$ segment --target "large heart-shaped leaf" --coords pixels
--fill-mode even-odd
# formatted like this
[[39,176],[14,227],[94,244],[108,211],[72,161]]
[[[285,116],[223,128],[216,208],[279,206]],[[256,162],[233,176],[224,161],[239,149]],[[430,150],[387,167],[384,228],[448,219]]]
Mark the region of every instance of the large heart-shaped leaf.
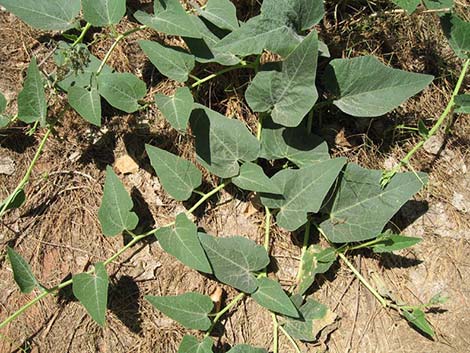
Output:
[[448,40],[450,45],[458,57],[463,58],[470,58],[470,23],[463,20],[455,14],[446,14],[441,17],[441,24],[445,35]]
[[23,85],[23,89],[18,96],[18,119],[26,123],[32,123],[38,121],[44,126],[46,122],[47,114],[47,102],[45,94],[43,79],[37,65],[36,58],[33,57],[29,65],[26,78]]
[[268,177],[264,173],[263,169],[255,163],[250,162],[246,162],[241,166],[240,170],[240,174],[232,179],[232,182],[241,189],[253,191],[260,192],[275,194],[279,194],[282,192],[276,183],[275,183]]
[[96,87],[92,87],[88,89],[77,86],[74,86],[69,89],[68,95],[68,99],[70,106],[78,112],[84,119],[93,124],[97,126],[101,126],[101,100],[100,96]]
[[193,95],[188,87],[179,87],[173,96],[168,96],[161,94],[155,94],[155,100],[157,105],[164,117],[168,120],[172,127],[181,132],[186,131],[190,116],[193,108],[194,100]]
[[229,0],[209,0],[203,10],[198,11],[201,16],[220,28],[232,31],[240,27],[239,25],[236,13],[236,8],[233,3]]
[[265,118],[263,124],[261,138],[261,144],[260,157],[270,160],[277,159],[287,159],[300,167],[330,159],[327,143],[319,137],[313,134],[309,134],[304,126],[300,126],[295,128],[287,128],[274,123],[270,118]]
[[375,117],[383,115],[396,108],[409,98],[422,90],[432,82],[434,76],[408,72],[388,67],[380,62],[377,58],[370,56],[365,56],[349,59],[336,59],[331,61],[326,71],[324,81],[326,86],[335,96],[334,104],[344,112],[350,115],[360,117]]
[[317,213],[320,209],[324,199],[346,162],[346,158],[337,158],[335,159],[323,161],[316,164],[303,167],[297,170],[287,169],[277,173],[272,179],[283,191],[282,198],[275,195],[270,195],[264,194],[261,199],[264,205],[270,208],[279,209],[276,219],[278,225],[290,231],[294,231],[307,222],[307,213],[312,212]]
[[190,123],[193,133],[196,138],[196,151],[199,162],[212,173],[223,178],[229,178],[239,174],[239,161],[252,161],[258,158],[259,150],[259,142],[242,122],[235,119],[230,119],[214,111],[200,105],[197,105],[190,118]]
[[351,163],[346,167],[329,213],[329,219],[321,223],[321,228],[330,241],[338,243],[355,242],[374,238],[381,233],[383,229],[393,216],[414,194],[418,192],[427,181],[427,176],[423,173],[416,174],[412,172],[395,175],[384,189],[381,185],[382,171],[366,169]]
[[7,245],[7,250],[8,258],[12,267],[13,275],[15,281],[19,287],[22,293],[30,293],[38,284],[38,283],[28,263],[24,259],[24,258]]
[[211,326],[211,321],[207,315],[212,311],[214,305],[210,297],[197,293],[185,293],[185,294],[174,296],[164,296],[160,297],[147,295],[145,299],[149,301],[153,306],[164,314],[176,321],[188,329],[193,329],[205,331]]
[[151,162],[152,166],[156,172],[164,189],[174,198],[179,201],[183,201],[189,199],[194,189],[200,186],[202,181],[202,173],[190,162],[178,156],[172,154],[164,150],[146,144],[146,150]]
[[186,214],[182,213],[176,217],[175,226],[160,228],[155,234],[162,248],[167,252],[175,257],[183,263],[193,269],[206,273],[211,273],[212,271],[211,266],[199,241],[197,229],[196,225],[187,218]]
[[95,264],[95,270],[93,274],[83,273],[72,276],[72,288],[74,296],[76,297],[85,308],[92,318],[101,326],[105,326],[105,319],[107,303],[109,279],[104,265],[102,262]]
[[145,40],[140,40],[138,43],[144,52],[159,72],[171,79],[181,82],[187,82],[189,74],[195,66],[195,61],[194,56],[176,47],[167,47],[153,41]]
[[80,0],[0,0],[0,5],[4,6],[8,11],[13,13],[29,25],[36,28],[46,30],[66,30],[70,28],[74,25],[74,18],[80,13]]
[[219,281],[232,286],[246,293],[253,293],[258,287],[258,283],[256,278],[253,274],[254,271],[259,271],[265,268],[270,262],[269,256],[263,246],[258,245],[251,240],[240,236],[225,238],[217,238],[203,233],[199,233],[199,238],[208,258],[215,276]]
[[260,305],[266,308],[271,311],[284,315],[291,317],[298,318],[299,316],[298,310],[284,291],[281,286],[277,281],[264,277],[258,279],[258,289],[251,295],[254,300]]
[[131,198],[121,182],[110,166],[108,166],[106,170],[106,178],[104,188],[104,192],[100,209],[99,210],[98,215],[102,228],[103,234],[106,236],[114,236],[125,230],[132,230],[138,225],[138,218],[136,214],[131,211],[134,206]]
[[108,74],[101,74],[98,78],[98,92],[107,100],[109,104],[116,108],[128,113],[132,113],[138,110],[140,107],[139,101],[145,96],[147,91],[145,82],[141,80],[134,75],[129,73],[112,73]]
[[212,347],[214,343],[212,337],[205,337],[200,343],[196,337],[189,335],[185,335],[182,340],[178,349],[178,353],[213,353]]
[[324,16],[323,1],[319,0],[264,0],[261,9],[261,15],[252,18],[236,30],[221,40],[214,48],[243,57],[252,54],[261,54],[264,49],[272,51],[283,56],[287,56],[297,45],[302,37],[297,33],[301,33],[315,24]]
[[126,10],[126,0],[82,0],[83,15],[85,20],[94,26],[99,27],[106,26],[119,23],[125,14]]
[[316,72],[318,55],[318,40],[316,32],[314,31],[307,36],[285,60],[282,64],[282,71],[262,71],[258,73],[248,88],[245,95],[248,105],[256,112],[269,112],[274,122],[285,126],[294,127],[299,125],[305,116],[313,107],[318,98],[318,94],[315,85]]

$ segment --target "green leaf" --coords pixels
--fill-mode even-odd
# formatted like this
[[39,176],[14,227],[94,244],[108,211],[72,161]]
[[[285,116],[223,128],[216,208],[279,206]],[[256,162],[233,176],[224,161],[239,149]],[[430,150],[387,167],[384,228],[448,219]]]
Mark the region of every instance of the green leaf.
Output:
[[154,307],[172,319],[189,329],[193,329],[205,331],[211,326],[211,321],[207,315],[212,311],[214,305],[210,297],[197,293],[186,293],[181,295],[160,297],[146,295],[145,299],[149,301]]
[[11,117],[7,116],[0,115],[0,129],[3,128],[7,127],[10,123],[11,121]]
[[159,72],[171,79],[181,82],[187,82],[189,73],[193,70],[195,64],[194,56],[177,47],[167,47],[153,41],[145,40],[140,40],[138,42],[143,51],[149,58],[153,65],[157,68]]
[[212,347],[214,343],[212,337],[205,337],[200,343],[196,337],[189,335],[185,335],[182,340],[178,349],[178,353],[213,353]]
[[107,304],[109,280],[105,265],[101,262],[95,264],[95,270],[93,274],[83,273],[72,276],[72,288],[74,296],[76,297],[85,308],[90,315],[100,326],[104,327]]
[[[141,23],[159,32],[162,32],[168,35],[183,36],[193,38],[201,38],[201,35],[199,31],[199,26],[197,23],[198,19],[194,16],[187,14],[181,5],[172,0],[160,0],[154,2],[155,10],[155,14],[151,15],[142,11],[137,11],[133,16]],[[160,6],[158,3],[167,5],[166,7]]]
[[455,110],[456,113],[466,114],[470,114],[470,94],[462,94],[456,96],[454,102],[457,107]]
[[175,257],[190,268],[206,273],[212,273],[211,265],[207,259],[205,252],[199,241],[197,229],[196,225],[187,218],[186,214],[182,213],[176,217],[175,226],[159,228],[155,234],[162,248],[167,252]]
[[258,348],[245,344],[239,344],[230,349],[227,353],[269,353],[263,348]]
[[[24,204],[26,200],[26,196],[23,189],[21,189],[17,191],[17,192],[10,201],[7,206],[5,210],[16,209],[14,208],[19,208]],[[7,201],[8,200],[4,200],[0,205],[0,211],[4,206]]]
[[410,323],[421,331],[428,335],[432,337],[436,336],[435,335],[434,331],[427,320],[426,319],[425,314],[422,310],[418,309],[413,309],[412,313],[406,310],[402,310],[402,314]]
[[337,316],[324,305],[310,298],[308,298],[305,304],[299,308],[301,315],[300,319],[287,318],[286,322],[283,325],[284,329],[294,338],[307,342],[311,342],[315,341],[318,334],[326,327],[334,323]]
[[260,192],[275,194],[281,194],[281,191],[277,184],[271,181],[271,179],[266,176],[262,168],[256,164],[251,162],[245,162],[240,168],[240,174],[232,179],[232,182],[241,189],[253,191]]
[[316,72],[318,55],[318,38],[316,32],[314,31],[307,36],[285,60],[282,64],[282,71],[262,71],[257,74],[247,90],[245,95],[248,105],[256,112],[269,112],[274,122],[285,126],[294,127],[299,125],[305,116],[313,107],[318,98],[318,94],[315,85]]
[[393,216],[427,181],[427,176],[423,173],[416,174],[412,172],[396,174],[385,188],[381,187],[380,181],[382,177],[382,170],[368,170],[350,162],[346,168],[343,174],[330,211],[330,218],[321,224],[321,228],[330,241],[337,243],[355,242],[375,238],[383,229]]
[[317,245],[311,245],[303,255],[301,262],[302,266],[300,271],[301,275],[298,287],[297,294],[304,295],[314,282],[316,275],[327,272],[336,260],[336,253],[334,248],[327,248],[325,249]]
[[270,262],[269,256],[263,246],[258,245],[251,240],[240,236],[225,238],[217,238],[203,233],[199,233],[199,238],[208,258],[215,276],[220,282],[230,285],[246,293],[253,293],[258,287],[258,282],[252,272],[259,271],[265,268]]
[[380,62],[377,58],[370,56],[364,56],[351,59],[336,59],[331,61],[326,71],[324,81],[326,86],[336,97],[334,104],[345,113],[358,117],[375,117],[383,115],[398,107],[405,101],[425,88],[432,82],[433,76],[408,72],[388,67]]
[[274,123],[270,118],[263,119],[263,127],[261,137],[261,144],[260,157],[270,160],[286,158],[295,164],[300,167],[329,159],[328,144],[322,139],[314,134],[309,134],[304,126],[300,126],[295,128],[287,128]]
[[0,5],[4,6],[8,11],[14,14],[29,25],[36,28],[46,30],[66,30],[74,26],[74,18],[80,13],[80,0],[4,0],[0,0]]
[[43,79],[37,65],[36,58],[33,57],[29,65],[26,78],[23,85],[23,89],[18,96],[18,119],[26,123],[32,123],[40,120],[42,126],[45,126],[47,115],[47,102],[45,94]]
[[8,103],[5,97],[1,92],[0,94],[0,114],[4,112],[6,110],[7,104]]
[[281,286],[277,281],[263,277],[258,279],[258,289],[251,295],[254,300],[260,305],[264,307],[273,312],[291,317],[298,318],[299,316],[298,310],[284,291]]
[[455,14],[446,14],[441,17],[441,25],[443,29],[445,35],[451,47],[459,58],[470,58],[470,23],[463,20]]
[[231,31],[236,30],[239,26],[239,25],[236,13],[236,8],[233,3],[229,0],[209,0],[203,10],[198,12],[200,15],[221,29],[225,29]]
[[30,293],[38,284],[37,280],[33,274],[29,265],[20,255],[7,245],[7,250],[8,258],[12,267],[13,275],[15,281],[19,287],[22,293]]
[[331,160],[323,161],[316,164],[307,166],[297,170],[291,169],[286,169],[279,172],[273,176],[272,181],[276,183],[283,191],[282,198],[275,196],[264,194],[261,198],[263,205],[270,208],[279,209],[276,218],[277,224],[281,227],[289,231],[294,231],[307,222],[307,213],[312,212],[317,213],[320,209],[324,199],[346,162],[346,158],[337,158]]
[[380,242],[376,243],[371,246],[373,251],[377,253],[391,252],[400,250],[416,245],[423,240],[420,238],[404,236],[396,235],[390,235],[386,233],[380,237],[382,238]]
[[181,132],[186,131],[189,120],[193,107],[194,99],[189,88],[187,87],[177,88],[176,93],[172,96],[168,96],[161,94],[155,94],[155,100],[157,105],[164,117],[168,120],[172,127]]
[[230,119],[210,109],[200,105],[197,105],[190,118],[190,124],[196,139],[196,152],[198,160],[202,165],[212,173],[222,178],[229,178],[239,174],[239,161],[243,161],[248,162],[257,159],[259,152],[259,142],[242,122],[235,119]]
[[94,87],[88,89],[77,86],[74,86],[69,89],[68,94],[68,99],[70,106],[78,112],[84,119],[93,124],[97,126],[101,126],[101,99],[97,89]]
[[107,100],[109,104],[116,108],[128,113],[132,113],[138,110],[140,107],[139,101],[146,95],[147,91],[145,83],[134,75],[129,73],[112,73],[108,74],[101,74],[98,78],[98,92]]
[[454,5],[454,0],[424,0],[424,5],[425,5],[427,9],[433,10],[446,9],[452,9]]
[[94,26],[101,27],[119,23],[121,19],[122,19],[126,12],[126,0],[82,0],[83,15],[85,20]]
[[413,13],[421,2],[421,0],[392,0],[393,3],[405,10],[409,14]]
[[295,49],[301,38],[299,34],[320,21],[324,14],[323,1],[315,0],[264,0],[262,6],[260,15],[250,19],[239,28],[221,40],[215,47],[216,49],[243,57],[252,54],[261,54],[265,48],[282,56],[287,56],[291,51]]
[[418,122],[418,131],[420,135],[424,138],[427,138],[429,134],[429,130],[421,119]]
[[108,166],[106,170],[106,178],[104,188],[104,192],[100,209],[99,210],[98,217],[102,227],[103,234],[106,236],[114,236],[119,234],[125,230],[134,230],[138,223],[138,218],[136,214],[131,211],[134,206],[131,198],[121,182],[110,166]]
[[156,172],[164,189],[174,198],[179,201],[183,201],[189,199],[194,189],[200,186],[202,182],[202,173],[190,162],[184,159],[159,148],[148,145],[146,145],[146,150],[151,162],[152,166]]

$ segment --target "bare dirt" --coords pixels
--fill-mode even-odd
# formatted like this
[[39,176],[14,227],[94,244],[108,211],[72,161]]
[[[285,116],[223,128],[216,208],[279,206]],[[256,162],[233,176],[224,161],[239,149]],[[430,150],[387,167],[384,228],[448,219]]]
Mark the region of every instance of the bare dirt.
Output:
[[[323,335],[316,344],[301,345],[302,352],[367,353],[413,352],[418,353],[470,353],[470,116],[461,115],[454,120],[447,135],[439,136],[413,159],[412,168],[430,173],[430,184],[394,218],[394,226],[408,235],[423,237],[423,243],[393,255],[378,255],[367,252],[358,253],[351,259],[366,278],[398,300],[413,304],[423,303],[440,291],[450,300],[428,316],[438,335],[434,342],[414,330],[396,313],[385,310],[342,263],[319,277],[311,291],[314,298],[330,307],[340,317],[331,333]],[[176,135],[162,118],[156,107],[134,115],[126,115],[107,108],[104,129],[92,128],[72,112],[66,113],[35,168],[27,190],[27,203],[0,221],[0,318],[5,318],[34,296],[21,295],[14,282],[5,254],[6,245],[14,246],[30,264],[42,284],[52,287],[72,274],[84,271],[92,264],[107,259],[129,239],[103,237],[97,217],[106,165],[114,165],[122,156],[130,156],[139,168],[121,177],[132,196],[142,220],[139,231],[169,223],[194,200],[184,205],[175,202],[164,193],[145,156],[144,143],[150,143],[193,159],[190,136]],[[446,106],[462,62],[455,59],[440,32],[437,18],[431,14],[417,14],[410,18],[404,14],[385,12],[391,8],[385,2],[327,2],[328,15],[318,29],[335,57],[373,54],[397,68],[432,74],[437,78],[428,89],[385,118],[369,120],[358,120],[327,112],[315,124],[327,137],[332,151],[368,167],[386,168],[402,158],[417,139],[415,134],[392,127],[401,124],[414,127],[420,118],[430,127]],[[189,291],[212,294],[221,285],[180,264],[160,249],[157,242],[151,241],[136,246],[109,267],[111,281],[106,328],[100,329],[66,290],[45,299],[0,332],[0,352],[139,352],[176,353],[179,341],[188,331],[156,311],[143,298],[144,294],[171,295]],[[2,10],[0,14],[0,89],[11,102],[15,100],[31,56],[38,57],[44,71],[50,73],[53,68],[49,54],[59,37],[33,30]],[[253,207],[250,196],[229,188],[195,214],[199,226],[214,235],[243,235],[262,243],[264,216]],[[246,343],[269,348],[272,341],[271,317],[249,298],[239,305],[216,331],[217,352],[224,352],[235,343]],[[19,125],[0,133],[0,158],[14,161],[13,173],[0,173],[0,200],[19,182],[34,154],[43,131],[27,137],[25,126]],[[146,31],[127,38],[113,55],[110,65],[119,71],[129,71],[144,79],[149,87],[149,101],[156,92],[171,93],[176,85],[162,78],[143,55],[135,42],[136,38],[156,38],[152,32]],[[243,101],[245,73],[235,71],[209,84],[201,99],[223,113],[233,114],[254,127],[254,118]],[[287,288],[293,283],[298,264],[300,234],[286,233],[274,227],[272,256],[276,264],[273,275]],[[102,58],[112,42],[104,39],[92,47],[93,53]],[[282,334],[280,353],[295,352]],[[225,303],[237,294],[222,285]],[[246,13],[251,12],[251,1],[238,1]],[[217,182],[206,175],[204,187],[208,190]],[[130,20],[118,26],[120,31],[136,26]],[[56,101],[51,114],[57,113],[65,102]],[[470,5],[469,1],[456,1],[467,12]],[[136,1],[129,1],[132,10],[145,5]],[[237,82],[228,95],[225,89],[228,82]],[[470,78],[466,78],[464,89],[470,90]],[[9,108],[12,113],[17,107],[12,103]]]

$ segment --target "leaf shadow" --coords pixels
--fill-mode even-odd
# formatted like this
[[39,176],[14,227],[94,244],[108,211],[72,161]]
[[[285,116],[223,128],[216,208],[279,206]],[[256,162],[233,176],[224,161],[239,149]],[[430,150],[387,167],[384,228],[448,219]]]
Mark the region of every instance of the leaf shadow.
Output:
[[140,290],[134,279],[129,276],[122,276],[110,285],[108,299],[109,297],[108,306],[109,310],[112,311],[125,326],[134,333],[138,334],[142,332],[142,322],[139,299],[140,295]]
[[153,229],[155,225],[155,221],[151,212],[149,204],[147,203],[139,189],[134,186],[131,191],[131,197],[135,207],[131,210],[137,214],[139,221],[135,231],[139,234],[145,233]]
[[100,139],[95,143],[90,143],[87,147],[83,152],[78,162],[83,165],[94,163],[98,169],[102,171],[105,170],[108,165],[112,165],[115,161],[114,152],[116,145],[116,133],[109,131],[102,135]]
[[36,140],[34,136],[30,136],[21,131],[20,133],[15,129],[6,129],[4,130],[0,130],[2,133],[5,132],[5,137],[0,140],[0,147],[7,149],[13,152],[19,153],[23,153],[29,148],[36,145]]

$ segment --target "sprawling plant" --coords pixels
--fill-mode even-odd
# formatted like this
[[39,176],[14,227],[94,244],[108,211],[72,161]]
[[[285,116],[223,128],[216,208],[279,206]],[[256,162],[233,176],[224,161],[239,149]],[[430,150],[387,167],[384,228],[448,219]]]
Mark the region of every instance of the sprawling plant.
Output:
[[[426,309],[443,301],[439,294],[425,304],[407,305],[382,296],[349,261],[347,254],[366,247],[377,253],[397,251],[416,244],[420,239],[394,234],[386,226],[395,213],[427,183],[427,176],[421,172],[399,172],[427,139],[435,133],[451,113],[469,113],[470,96],[459,92],[470,61],[470,25],[452,12],[452,1],[424,1],[424,5],[440,15],[444,31],[457,55],[465,61],[460,78],[447,108],[432,128],[418,127],[423,138],[394,169],[386,172],[366,169],[343,158],[333,158],[325,141],[312,128],[316,113],[332,105],[350,117],[378,117],[390,112],[432,83],[432,76],[393,69],[372,56],[331,59],[326,44],[319,39],[315,27],[325,14],[321,0],[263,0],[260,14],[243,23],[237,19],[235,6],[228,0],[208,0],[204,6],[193,5],[186,10],[178,0],[156,0],[153,14],[139,11],[132,15],[143,25],[119,34],[114,29],[126,13],[125,0],[0,0],[0,4],[31,26],[41,29],[63,31],[64,40],[54,52],[58,73],[45,81],[35,58],[31,60],[23,87],[18,97],[18,113],[13,117],[1,115],[1,127],[6,127],[18,120],[33,125],[32,131],[41,126],[46,132],[35,156],[22,181],[0,206],[0,216],[25,202],[24,187],[58,118],[49,115],[45,87],[53,94],[67,94],[69,106],[90,123],[100,127],[102,119],[101,100],[129,114],[155,104],[174,129],[183,134],[192,133],[198,165],[220,179],[220,184],[204,195],[201,191],[202,171],[190,161],[155,146],[146,145],[146,153],[165,191],[177,201],[188,201],[195,192],[202,196],[189,210],[177,215],[174,222],[142,234],[133,233],[139,221],[132,199],[111,167],[107,167],[103,199],[98,215],[104,236],[111,237],[126,233],[133,239],[105,262],[96,263],[90,271],[78,274],[52,288],[46,288],[38,282],[25,260],[10,247],[7,251],[16,283],[25,294],[39,288],[40,294],[1,323],[1,328],[46,296],[71,285],[75,296],[99,325],[105,326],[109,278],[105,267],[142,239],[155,236],[163,249],[185,265],[237,290],[239,294],[218,311],[211,298],[199,293],[185,293],[174,296],[146,296],[147,300],[157,309],[187,328],[206,332],[203,340],[189,334],[183,338],[178,353],[211,353],[214,342],[210,334],[219,320],[240,301],[248,297],[273,314],[273,352],[278,352],[278,332],[285,334],[298,353],[297,340],[313,343],[324,326],[335,321],[336,315],[324,305],[314,300],[309,292],[317,274],[325,273],[340,258],[385,308],[395,310],[423,333],[433,337],[434,331],[424,316]],[[229,184],[258,195],[265,214],[265,243],[260,245],[244,236],[218,237],[200,232],[190,216],[196,209]],[[147,28],[182,39],[186,46],[174,47],[156,41],[140,40],[138,44],[161,74],[181,84],[171,96],[156,94],[154,102],[143,102],[147,92],[146,84],[133,74],[116,72],[106,64],[119,42],[133,33]],[[253,75],[245,92],[246,102],[259,119],[255,136],[244,122],[224,115],[198,103],[199,89],[206,82],[235,69],[251,70]],[[293,288],[285,289],[267,269],[270,263],[271,229],[274,222],[287,231],[305,231],[299,269]],[[89,28],[109,26],[116,40],[102,60],[92,55],[83,41]],[[197,78],[192,73],[196,65],[215,63],[225,68],[204,78]],[[261,353],[267,350],[243,344],[232,347],[229,353]],[[261,57],[264,52],[274,53],[280,61],[262,63]],[[395,1],[412,12],[421,1]],[[311,242],[314,231],[329,244],[326,248]],[[8,102],[0,95],[0,113],[5,110]]]

